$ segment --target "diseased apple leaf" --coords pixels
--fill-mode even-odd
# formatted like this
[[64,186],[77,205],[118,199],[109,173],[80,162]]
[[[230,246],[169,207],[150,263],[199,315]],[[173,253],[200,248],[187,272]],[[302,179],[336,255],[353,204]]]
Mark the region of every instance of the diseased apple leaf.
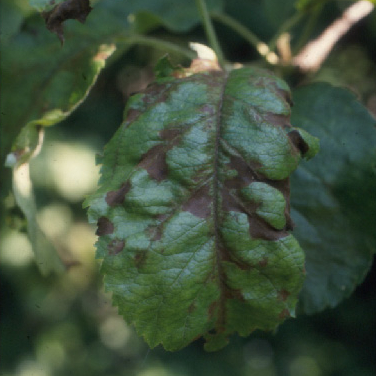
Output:
[[375,174],[376,156],[376,121],[356,99],[355,95],[346,90],[323,83],[314,83],[298,89],[294,91],[294,105],[292,113],[292,122],[298,124],[309,132],[320,138],[321,147],[319,155],[309,163],[304,163],[292,176],[292,216],[296,225],[294,234],[305,252],[307,276],[300,297],[299,304],[301,311],[311,314],[336,305],[351,294],[357,285],[363,280],[371,265],[376,246],[376,178]]
[[[124,121],[105,149],[99,190],[88,198],[85,205],[90,205],[89,220],[98,224],[97,258],[103,259],[102,269],[106,290],[113,292],[113,301],[127,321],[135,326],[151,348],[161,344],[168,350],[178,350],[201,336],[206,338],[206,350],[216,350],[226,345],[229,334],[236,332],[245,337],[257,329],[272,330],[287,318],[295,315],[295,305],[304,280],[304,255],[298,243],[290,233],[289,175],[295,170],[302,157],[313,156],[318,150],[318,139],[290,125],[290,91],[284,82],[266,71],[254,68],[242,68],[228,73],[218,70],[204,71],[192,75],[192,69],[187,69],[185,76],[181,69],[170,77],[161,77],[144,92],[131,97],[127,104]],[[169,66],[164,71],[159,64],[159,72],[169,71]],[[196,71],[201,64],[192,65]]]

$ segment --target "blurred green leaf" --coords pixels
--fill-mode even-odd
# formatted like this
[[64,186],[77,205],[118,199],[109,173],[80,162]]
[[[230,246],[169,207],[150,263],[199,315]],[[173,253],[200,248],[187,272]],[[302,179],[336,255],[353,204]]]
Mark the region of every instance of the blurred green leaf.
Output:
[[262,2],[264,10],[266,16],[270,22],[274,27],[278,27],[287,19],[288,19],[295,10],[294,5],[295,0],[287,0],[283,1],[277,0],[265,0]]
[[[86,97],[107,59],[115,50],[114,44],[119,36],[130,37],[134,28],[131,13],[146,9],[156,14],[168,26],[182,30],[198,22],[198,16],[187,17],[187,13],[193,15],[194,6],[188,2],[178,7],[171,7],[170,1],[154,2],[149,1],[123,2],[109,0],[98,3],[84,25],[74,22],[65,26],[65,33],[67,42],[62,49],[55,36],[48,32],[41,17],[36,14],[24,20],[22,13],[7,2],[2,9],[10,12],[12,21],[5,28],[8,32],[6,43],[2,45],[1,74],[2,87],[1,114],[2,131],[1,138],[1,164],[3,169],[4,162],[10,167],[26,163],[40,146],[38,135],[40,126],[51,126],[65,119]],[[9,182],[2,182],[2,195],[6,194]],[[30,196],[30,207],[34,205],[32,196]],[[220,1],[212,1],[211,4],[220,4]],[[29,220],[33,217],[25,213]],[[183,18],[188,21],[182,23]]]
[[[2,160],[22,128],[36,125],[52,125],[62,120],[84,99],[104,64],[105,58],[109,56],[113,50],[109,43],[116,42],[119,36],[130,37],[134,30],[135,19],[129,16],[142,12],[148,12],[159,18],[161,22],[175,30],[185,30],[198,22],[199,18],[194,5],[188,0],[175,7],[171,6],[171,1],[131,1],[123,2],[108,0],[97,4],[84,25],[74,22],[66,26],[65,34],[69,41],[62,49],[55,37],[46,30],[42,19],[37,16],[27,19],[21,31],[2,47],[1,72],[3,98],[1,105],[1,121],[3,125],[2,150]],[[14,151],[28,148],[32,151],[34,145],[25,143],[25,137],[21,137],[13,147]],[[208,5],[214,10],[221,7],[221,0],[211,0]],[[157,24],[154,22],[147,27],[153,27]],[[22,21],[18,19],[13,23],[18,24]],[[144,25],[143,32],[149,30]],[[104,43],[104,47],[99,46]]]
[[48,0],[29,0],[30,6],[31,6],[37,10],[39,12],[44,12],[49,11],[55,7],[57,5],[66,1],[67,0],[52,0],[54,1]]
[[355,288],[364,278],[372,263],[372,256],[376,249],[375,219],[376,215],[376,181],[375,177],[376,141],[375,120],[349,91],[322,83],[316,83],[294,90],[294,105],[292,115],[292,123],[301,127],[321,139],[321,151],[312,162],[303,165],[292,177],[292,194],[293,218],[296,224],[294,233],[306,254],[307,277],[300,298],[301,309],[305,312],[311,314],[336,305],[351,294]]
[[[134,325],[152,348],[161,343],[168,350],[178,350],[202,335],[206,338],[206,350],[216,350],[226,345],[232,331],[246,336],[256,329],[272,330],[286,318],[294,315],[296,301],[304,279],[302,250],[290,233],[289,198],[289,176],[299,163],[301,155],[311,157],[317,152],[318,144],[315,138],[290,126],[289,90],[287,84],[268,72],[254,68],[243,68],[229,73],[217,71],[199,73],[186,77],[180,68],[178,77],[161,77],[143,93],[135,95],[128,101],[123,124],[105,148],[100,189],[87,200],[90,221],[98,223],[97,257],[104,260],[102,266],[106,288],[113,293],[113,300],[126,320]],[[159,66],[159,73],[172,71],[164,60],[165,69]]]
[[57,254],[53,245],[40,228],[37,217],[37,209],[33,192],[32,185],[30,178],[29,167],[29,163],[24,163],[13,168],[13,190],[16,201],[18,205],[26,217],[28,234],[31,242],[35,257],[35,260],[39,269],[43,275],[47,275],[53,272],[61,272],[65,270],[65,267]]

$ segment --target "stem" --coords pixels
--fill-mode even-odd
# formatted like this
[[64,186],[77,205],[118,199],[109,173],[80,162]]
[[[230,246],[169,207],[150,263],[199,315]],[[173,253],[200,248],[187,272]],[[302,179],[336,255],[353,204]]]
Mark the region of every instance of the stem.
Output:
[[245,40],[249,42],[250,45],[257,49],[260,43],[263,43],[257,36],[239,22],[235,19],[225,14],[216,13],[212,13],[212,17],[225,25],[231,28],[244,38]]
[[294,54],[302,48],[307,42],[312,34],[312,32],[316,24],[319,15],[323,7],[324,3],[325,2],[320,2],[316,4],[316,6],[309,12],[311,12],[310,16],[302,33],[301,34],[296,46],[294,46]]
[[269,47],[263,42],[253,33],[247,28],[235,19],[225,14],[213,13],[212,17],[232,29],[245,39],[251,46],[255,48],[262,58],[263,57],[269,64],[274,64],[278,61],[278,57],[274,52],[270,51]]
[[279,30],[269,43],[269,50],[274,51],[276,47],[277,41],[279,39],[280,35],[288,31],[292,28],[302,19],[305,14],[304,12],[298,12],[288,19],[283,23]]
[[223,54],[216,35],[206,6],[205,0],[196,0],[196,5],[198,9],[200,15],[202,19],[204,29],[210,45],[216,54],[219,62],[220,66],[224,67],[224,59]]
[[195,58],[196,54],[192,51],[186,48],[180,46],[174,43],[166,41],[160,39],[147,36],[139,35],[133,35],[128,37],[122,36],[116,38],[115,42],[127,44],[132,45],[136,44],[153,47],[154,48],[168,52],[179,54],[184,56],[191,60]]

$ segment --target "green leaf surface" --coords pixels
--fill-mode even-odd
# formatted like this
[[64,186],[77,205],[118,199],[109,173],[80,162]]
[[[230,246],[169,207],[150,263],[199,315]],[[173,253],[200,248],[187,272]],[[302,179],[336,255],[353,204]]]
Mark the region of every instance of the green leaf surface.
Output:
[[124,121],[105,149],[99,190],[85,202],[90,205],[89,219],[98,224],[97,258],[103,259],[102,268],[106,289],[113,292],[113,300],[126,320],[134,325],[152,348],[161,343],[168,350],[177,350],[204,335],[207,350],[216,350],[224,346],[233,331],[245,337],[257,329],[272,330],[287,318],[295,315],[295,304],[304,279],[304,254],[289,230],[291,226],[289,211],[289,176],[303,157],[318,150],[317,140],[290,126],[290,93],[286,84],[268,72],[253,68],[244,68],[229,72],[211,71],[184,76],[180,70],[177,77],[161,77],[143,93],[131,97],[127,104]]
[[[65,119],[87,96],[106,60],[115,51],[115,46],[112,42],[118,42],[122,36],[123,51],[131,45],[136,27],[131,15],[146,10],[158,16],[159,22],[180,30],[191,26],[198,22],[198,16],[187,18],[186,10],[195,8],[188,0],[178,7],[171,7],[171,1],[122,1],[108,0],[99,2],[83,24],[74,21],[64,26],[66,43],[63,49],[56,37],[46,29],[43,19],[39,15],[34,14],[25,19],[18,2],[14,5],[6,0],[1,3],[1,20],[7,20],[0,31],[5,32],[2,47],[1,66],[2,98],[0,104],[1,138],[1,170],[5,164],[10,167],[28,162],[40,145],[39,138],[39,127],[51,126]],[[6,196],[11,178],[1,181],[2,196]],[[216,7],[222,3],[218,0],[213,0],[210,5]],[[26,207],[34,207],[32,195],[29,203]],[[184,25],[180,25],[183,16],[188,20]],[[36,5],[44,7],[47,3],[40,1]],[[2,171],[2,177],[9,176],[6,171]],[[24,213],[30,220],[33,209],[29,214]]]
[[292,124],[298,124],[312,134],[320,138],[321,144],[320,154],[311,162],[303,165],[292,175],[292,216],[295,223],[294,234],[305,251],[307,276],[300,298],[300,307],[303,312],[311,314],[336,305],[351,294],[355,288],[363,279],[372,264],[372,256],[376,248],[376,180],[375,175],[376,153],[376,141],[375,120],[349,91],[323,83],[316,83],[297,89],[294,93],[294,105],[292,115]]

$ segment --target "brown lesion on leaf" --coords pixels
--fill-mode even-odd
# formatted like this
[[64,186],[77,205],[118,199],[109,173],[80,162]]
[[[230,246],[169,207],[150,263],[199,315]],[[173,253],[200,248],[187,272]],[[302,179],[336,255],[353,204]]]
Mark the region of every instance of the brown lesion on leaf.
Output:
[[161,225],[155,226],[156,225],[149,226],[146,230],[146,232],[151,241],[159,241],[162,237],[162,224],[159,224]]
[[166,150],[163,144],[160,144],[155,146],[150,149],[141,157],[141,161],[137,166],[144,168],[148,172],[149,176],[159,182],[167,178],[168,171],[168,167],[166,161]]
[[[262,165],[256,162],[251,165],[247,163],[239,156],[230,155],[230,161],[226,167],[237,172],[236,176],[230,179],[225,180],[221,190],[222,208],[222,212],[238,212],[246,214],[249,222],[249,231],[251,238],[255,239],[276,240],[287,236],[287,231],[291,230],[293,226],[290,216],[290,187],[289,178],[281,180],[270,180],[260,173],[256,172]],[[283,195],[286,202],[285,211],[286,225],[284,229],[280,230],[274,228],[262,218],[258,216],[256,212],[260,204],[252,201],[245,202],[239,195],[241,189],[249,186],[254,182],[263,182],[279,190]]]
[[55,6],[52,10],[45,12],[41,13],[45,21],[47,29],[57,35],[62,44],[64,43],[64,39],[63,22],[69,19],[77,19],[79,22],[84,23],[88,15],[92,9],[90,6],[90,0],[67,0]]
[[282,301],[286,301],[291,294],[290,292],[284,289],[283,289],[279,291],[278,292],[278,299]]
[[147,106],[149,107],[151,105],[159,103],[164,103],[167,101],[168,97],[168,93],[171,88],[171,84],[167,83],[163,83],[155,82],[150,84],[144,92],[144,94],[142,98],[143,103]]
[[297,130],[293,130],[287,134],[290,140],[296,149],[298,149],[301,154],[303,156],[308,152],[309,148],[308,144],[306,143],[300,134]]
[[125,122],[127,123],[131,123],[132,122],[138,118],[142,112],[138,110],[133,108],[129,108],[126,114]]
[[162,140],[169,141],[173,141],[177,139],[181,136],[181,130],[175,128],[172,128],[168,129],[164,129],[159,132],[159,136],[160,136]]
[[210,321],[214,319],[217,315],[219,307],[220,307],[220,303],[218,301],[214,301],[209,305],[208,312],[208,320]]
[[284,213],[286,221],[286,224],[284,229],[282,230],[288,231],[292,231],[294,227],[294,224],[290,215],[290,178],[285,178],[287,179],[277,180],[272,180],[266,179],[265,182],[271,186],[279,190],[283,195],[286,203]]
[[114,226],[112,222],[107,218],[102,216],[102,217],[99,218],[97,224],[97,228],[96,235],[100,236],[112,234],[114,231]]
[[200,218],[208,218],[212,211],[212,204],[213,200],[210,194],[210,189],[209,185],[204,185],[194,192],[192,194],[188,199],[182,206],[182,211],[187,211],[196,216]]
[[230,157],[230,161],[226,166],[228,170],[237,170],[237,175],[231,179],[227,179],[224,183],[225,187],[229,189],[239,189],[243,188],[247,186],[254,181],[258,181],[260,177],[255,171],[263,166],[257,162],[253,162],[252,165],[248,165],[242,157],[232,155]]
[[189,314],[193,313],[196,309],[197,307],[195,302],[192,302],[188,308],[188,312]]
[[124,248],[125,244],[125,240],[115,239],[108,244],[108,252],[111,256],[119,254]]
[[267,266],[268,264],[268,257],[263,257],[262,260],[261,259],[258,263],[259,267],[262,267],[263,268]]
[[143,265],[145,264],[147,256],[147,251],[145,250],[141,251],[139,251],[134,257],[134,261],[137,268],[139,268]]
[[272,240],[274,241],[282,238],[287,236],[289,234],[284,230],[276,230],[264,220],[256,215],[247,215],[249,226],[249,231],[251,238],[255,239],[259,239]]
[[290,115],[286,115],[276,114],[269,112],[262,115],[264,121],[269,124],[274,126],[278,126],[282,128],[283,129],[288,129],[292,127],[289,123],[290,119]]
[[168,178],[168,166],[166,162],[167,153],[171,148],[177,144],[179,140],[181,135],[181,130],[172,128],[160,131],[159,135],[162,140],[168,142],[161,143],[150,148],[147,152],[142,155],[138,166],[145,169],[148,173],[150,177],[160,182]]
[[112,207],[123,204],[125,197],[125,196],[129,191],[131,189],[131,185],[129,181],[126,181],[128,182],[123,183],[121,187],[117,190],[108,192],[105,199],[108,205]]
[[293,105],[292,95],[290,91],[291,90],[286,90],[279,87],[273,79],[269,84],[268,86],[271,90],[273,88],[274,90],[278,95],[280,97],[287,102],[287,103],[291,108]]

